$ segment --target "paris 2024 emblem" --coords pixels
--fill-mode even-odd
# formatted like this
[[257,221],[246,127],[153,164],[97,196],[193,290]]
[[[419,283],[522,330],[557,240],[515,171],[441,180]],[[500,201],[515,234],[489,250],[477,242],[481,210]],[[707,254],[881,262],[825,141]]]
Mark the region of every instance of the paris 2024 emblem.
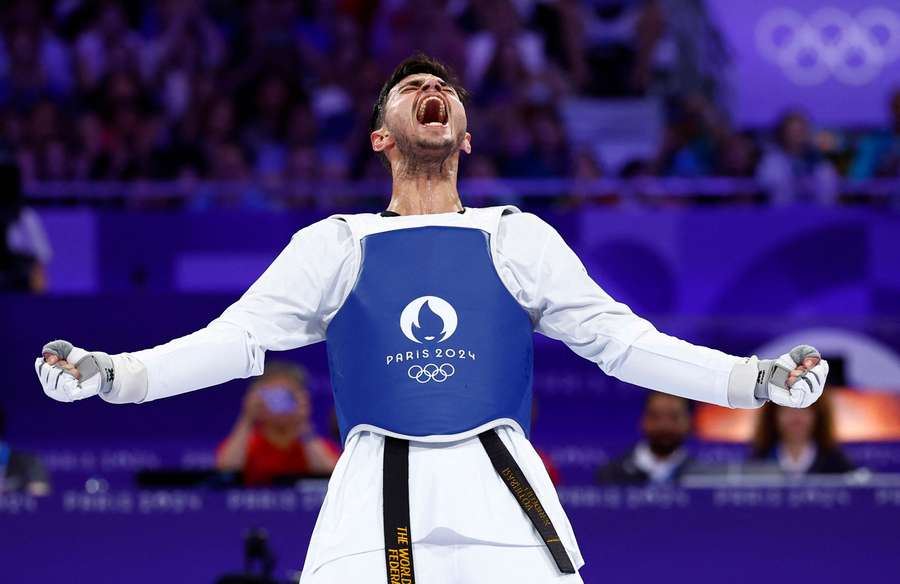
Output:
[[404,337],[415,344],[408,350],[395,352],[385,356],[385,365],[390,367],[402,364],[406,367],[407,378],[420,384],[435,383],[442,383],[454,376],[461,361],[475,361],[476,352],[466,347],[453,346],[446,342],[455,334],[460,323],[457,312],[453,306],[446,300],[437,296],[421,296],[410,301],[400,314],[399,327]]

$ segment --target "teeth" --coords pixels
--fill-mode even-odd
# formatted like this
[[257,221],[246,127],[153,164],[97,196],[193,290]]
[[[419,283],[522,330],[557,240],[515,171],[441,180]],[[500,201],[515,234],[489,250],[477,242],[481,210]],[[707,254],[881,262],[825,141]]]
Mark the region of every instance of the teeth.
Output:
[[[430,100],[437,100],[439,103],[439,115],[441,119],[446,121],[446,108],[444,102],[439,98],[435,96],[431,96],[422,100],[417,112],[417,119],[421,121],[425,113],[426,105]],[[444,122],[430,122],[424,125],[444,125]]]

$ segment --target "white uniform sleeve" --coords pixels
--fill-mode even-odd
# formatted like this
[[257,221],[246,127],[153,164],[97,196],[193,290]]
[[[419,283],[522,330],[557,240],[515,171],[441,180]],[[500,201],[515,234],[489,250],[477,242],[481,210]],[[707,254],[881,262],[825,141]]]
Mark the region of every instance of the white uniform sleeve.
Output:
[[634,314],[628,306],[612,299],[588,274],[581,261],[552,227],[535,216],[527,213],[505,215],[499,224],[497,248],[497,265],[501,278],[518,301],[531,315],[537,331],[565,343],[577,354],[599,365],[604,372],[623,381],[651,389],[728,407],[736,407],[729,403],[729,378],[734,365],[745,360],[713,349],[695,345],[660,332],[648,321]]
[[[234,379],[258,375],[263,372],[265,351],[294,349],[323,340],[327,325],[349,291],[358,262],[351,234],[345,222],[331,217],[300,230],[259,278],[239,299],[203,329],[152,348],[128,354],[146,367],[147,391],[143,400],[127,400],[145,402],[219,384]],[[111,395],[107,401],[122,401]],[[123,382],[122,387],[135,386]]]

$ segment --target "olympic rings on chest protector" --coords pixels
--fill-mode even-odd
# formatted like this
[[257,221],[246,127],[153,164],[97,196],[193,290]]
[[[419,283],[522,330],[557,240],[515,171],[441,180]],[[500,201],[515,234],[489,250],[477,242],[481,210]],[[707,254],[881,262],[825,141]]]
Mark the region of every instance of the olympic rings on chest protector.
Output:
[[757,49],[764,58],[778,65],[786,76],[797,85],[806,86],[818,85],[833,77],[844,85],[857,86],[868,84],[878,78],[882,71],[900,58],[900,12],[890,8],[872,5],[854,16],[834,6],[822,7],[806,17],[789,8],[775,8],[764,13],[757,24],[755,33]]
[[437,383],[442,383],[455,374],[455,367],[449,363],[444,363],[440,365],[429,363],[424,366],[412,365],[408,370],[408,377],[417,381],[418,383],[423,384],[433,381]]

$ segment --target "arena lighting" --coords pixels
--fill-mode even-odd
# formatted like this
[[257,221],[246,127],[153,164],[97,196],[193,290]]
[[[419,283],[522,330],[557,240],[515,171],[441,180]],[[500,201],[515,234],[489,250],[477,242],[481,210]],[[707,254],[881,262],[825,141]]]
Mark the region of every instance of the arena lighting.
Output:
[[[900,395],[894,392],[863,388],[829,388],[828,392],[833,406],[837,439],[842,442],[900,441]],[[697,437],[703,440],[721,442],[746,443],[751,439],[759,410],[732,410],[702,403],[697,409],[696,428]]]

